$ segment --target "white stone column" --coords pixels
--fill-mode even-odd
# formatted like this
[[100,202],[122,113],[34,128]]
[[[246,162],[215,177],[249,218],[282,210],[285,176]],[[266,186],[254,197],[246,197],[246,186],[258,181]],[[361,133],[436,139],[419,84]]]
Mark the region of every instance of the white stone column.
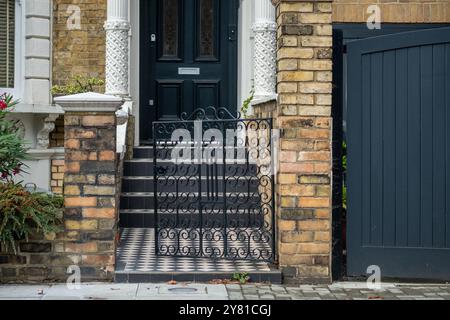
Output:
[[276,51],[277,47],[276,42],[276,27],[275,8],[271,2],[271,0],[254,0],[255,16],[255,21],[253,26],[255,50],[254,51],[254,81],[255,99],[257,100],[267,98],[273,98],[276,94]]
[[105,22],[106,38],[106,94],[127,97],[129,96],[129,35],[130,27],[128,11],[129,0],[107,0],[107,21]]

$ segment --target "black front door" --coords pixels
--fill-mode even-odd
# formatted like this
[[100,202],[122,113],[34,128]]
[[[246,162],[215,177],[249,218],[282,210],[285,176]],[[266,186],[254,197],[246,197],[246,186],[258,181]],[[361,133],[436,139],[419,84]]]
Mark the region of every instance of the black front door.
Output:
[[235,113],[237,109],[237,24],[238,0],[146,0],[141,2],[141,42],[140,117],[141,141],[148,141],[152,139],[152,121],[169,121],[179,119],[182,113],[190,113],[197,108],[216,107],[225,107]]

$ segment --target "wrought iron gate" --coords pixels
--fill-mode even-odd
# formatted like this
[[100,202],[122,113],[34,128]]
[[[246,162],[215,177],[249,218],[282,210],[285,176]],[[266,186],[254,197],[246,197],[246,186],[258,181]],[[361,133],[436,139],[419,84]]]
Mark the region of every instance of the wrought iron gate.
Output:
[[181,120],[153,122],[154,152],[154,179],[155,235],[156,251],[157,255],[274,261],[275,257],[274,202],[274,165],[272,157],[272,119],[240,119],[240,115],[234,116],[225,108],[215,109],[211,107],[206,109],[198,109],[190,116],[183,114]]

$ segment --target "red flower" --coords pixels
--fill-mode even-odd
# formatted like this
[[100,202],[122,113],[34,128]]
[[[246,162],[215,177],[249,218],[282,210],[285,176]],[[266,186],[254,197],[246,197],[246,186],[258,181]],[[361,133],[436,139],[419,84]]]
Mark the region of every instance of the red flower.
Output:
[[0,101],[0,110],[5,110],[8,106],[5,101]]
[[3,172],[1,175],[1,178],[4,179],[8,177],[8,173],[7,172]]
[[19,174],[21,170],[20,169],[19,167],[15,168],[13,171],[13,175],[15,175]]

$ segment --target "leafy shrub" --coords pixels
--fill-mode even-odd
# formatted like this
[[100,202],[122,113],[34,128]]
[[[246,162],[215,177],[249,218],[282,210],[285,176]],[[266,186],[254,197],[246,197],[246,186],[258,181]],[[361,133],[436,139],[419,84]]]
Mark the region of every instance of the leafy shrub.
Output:
[[6,119],[6,116],[10,111],[13,106],[17,105],[18,101],[13,99],[11,95],[3,94],[0,98],[0,181],[3,180],[10,181],[13,177],[21,172],[23,167],[25,167],[23,161],[29,159],[27,155],[26,143],[17,133],[16,122]]
[[21,185],[13,182],[6,183],[0,183],[0,242],[6,250],[12,249],[16,254],[16,241],[24,239],[27,241],[30,234],[41,234],[46,235],[51,233],[60,231],[60,224],[62,220],[63,197],[44,193],[39,193],[31,192]]
[[5,118],[12,108],[19,103],[10,95],[4,94],[0,96],[0,242],[6,251],[12,248],[15,253],[16,251],[15,241],[21,239],[28,239],[29,233],[46,234],[58,231],[58,227],[62,211],[63,204],[62,197],[55,196],[44,193],[36,193],[28,191],[25,187],[20,184],[13,181],[14,176],[20,173],[25,165],[23,161],[29,159],[27,155],[26,143],[18,134],[15,126],[15,122]]
[[244,101],[242,106],[241,109],[241,113],[244,117],[245,119],[248,115],[248,110],[251,103],[253,101],[255,92],[253,88],[252,89],[248,98]]
[[78,75],[72,78],[68,85],[60,86],[56,85],[52,87],[52,95],[67,95],[98,91],[100,87],[104,85],[104,81],[100,79],[94,77],[90,78]]
[[248,273],[244,272],[245,273],[234,273],[232,279],[236,281],[239,281],[239,283],[244,284],[245,284],[250,281],[250,277]]

